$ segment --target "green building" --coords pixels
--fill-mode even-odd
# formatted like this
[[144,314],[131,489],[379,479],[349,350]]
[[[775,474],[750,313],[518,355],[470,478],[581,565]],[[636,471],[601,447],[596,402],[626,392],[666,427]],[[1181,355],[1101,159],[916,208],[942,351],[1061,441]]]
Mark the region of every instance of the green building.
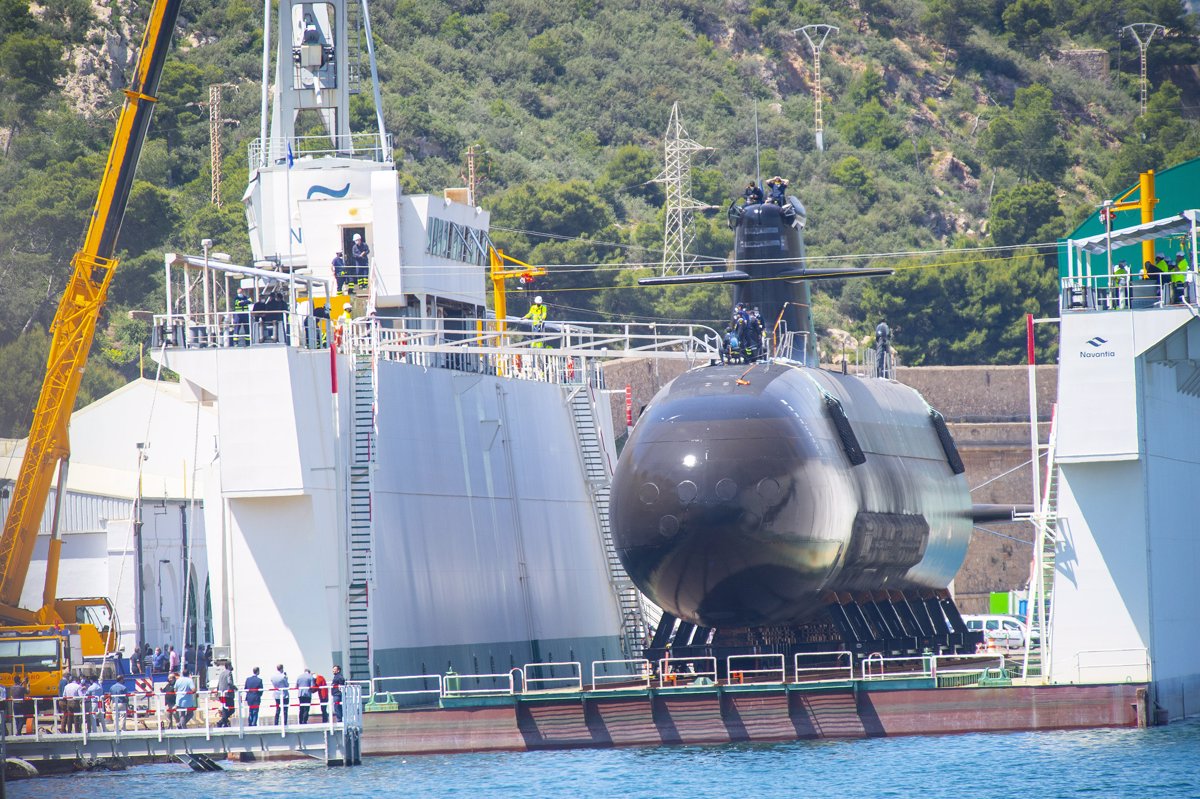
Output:
[[[1154,211],[1154,219],[1162,219],[1179,214],[1185,210],[1200,208],[1200,157],[1155,173],[1155,194],[1157,201]],[[1066,237],[1072,240],[1105,233],[1105,226],[1097,210]],[[1132,274],[1140,273],[1143,261],[1140,245],[1133,245],[1113,250],[1112,260],[1114,264],[1124,260],[1129,262]],[[1165,239],[1159,242],[1157,250],[1173,262],[1177,252],[1185,251],[1186,236],[1178,239]],[[1117,211],[1113,224],[1113,230],[1134,226],[1141,222],[1139,210]],[[1068,277],[1068,261],[1065,240],[1060,240],[1058,261],[1060,278]],[[1097,262],[1093,261],[1092,272],[1098,275],[1107,274],[1106,258]],[[1137,200],[1137,183],[1130,187],[1133,191],[1128,199]],[[1116,196],[1125,195],[1125,190]]]

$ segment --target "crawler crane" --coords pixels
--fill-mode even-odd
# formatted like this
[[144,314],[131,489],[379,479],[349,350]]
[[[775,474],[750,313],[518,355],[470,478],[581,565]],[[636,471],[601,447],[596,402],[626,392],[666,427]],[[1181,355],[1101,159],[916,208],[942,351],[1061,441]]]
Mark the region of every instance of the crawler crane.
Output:
[[[98,661],[115,652],[119,635],[115,611],[109,598],[58,599],[57,580],[61,546],[58,519],[64,496],[69,455],[68,426],[102,306],[117,265],[116,252],[119,233],[179,11],[181,0],[154,0],[132,82],[125,97],[84,241],[72,261],[73,273],[62,296],[51,328],[52,344],[23,459],[0,540],[0,683],[11,685],[14,677],[29,677],[32,696],[57,694],[59,674],[68,669],[82,669],[85,657]],[[20,599],[28,574],[43,513],[57,468],[58,480],[41,607],[34,609],[20,608]]]

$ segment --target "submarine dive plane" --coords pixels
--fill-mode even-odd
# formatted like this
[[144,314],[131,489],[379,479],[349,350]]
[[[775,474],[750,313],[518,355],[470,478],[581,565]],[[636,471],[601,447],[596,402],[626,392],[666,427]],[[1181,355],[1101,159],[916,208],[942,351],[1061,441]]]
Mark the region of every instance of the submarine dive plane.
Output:
[[1012,516],[1012,507],[972,506],[962,463],[944,420],[915,390],[889,379],[865,378],[818,369],[807,281],[891,274],[891,269],[806,268],[803,237],[806,212],[799,199],[790,196],[781,204],[750,202],[730,205],[729,220],[735,231],[735,263],[729,271],[643,279],[642,284],[732,283],[735,301],[760,308],[770,336],[780,340],[787,331],[807,333],[800,358],[767,358],[751,364],[715,364],[692,369],[661,389],[641,415],[616,467],[611,498],[613,536],[621,562],[638,588],[665,613],[647,653],[652,657],[674,642],[673,655],[711,653],[720,639],[730,652],[773,642],[792,652],[839,644],[857,652],[974,649],[979,638],[967,632],[947,590],[965,556],[974,519]]

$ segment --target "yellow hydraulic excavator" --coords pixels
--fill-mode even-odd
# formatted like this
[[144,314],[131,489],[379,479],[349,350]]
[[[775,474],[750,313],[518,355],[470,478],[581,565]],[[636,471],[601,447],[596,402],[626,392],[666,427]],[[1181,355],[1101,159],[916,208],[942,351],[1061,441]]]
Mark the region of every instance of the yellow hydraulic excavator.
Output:
[[[112,601],[105,597],[70,599],[57,598],[58,569],[61,547],[57,521],[64,496],[69,455],[68,426],[102,306],[117,265],[116,247],[140,152],[150,123],[157,89],[182,0],[154,0],[141,46],[135,73],[124,102],[82,248],[72,258],[73,273],[61,299],[51,328],[52,344],[23,459],[0,540],[0,684],[11,685],[16,678],[28,678],[32,696],[56,695],[62,672],[100,666],[116,650],[119,630]],[[32,610],[19,606],[56,467],[58,482],[41,607]]]

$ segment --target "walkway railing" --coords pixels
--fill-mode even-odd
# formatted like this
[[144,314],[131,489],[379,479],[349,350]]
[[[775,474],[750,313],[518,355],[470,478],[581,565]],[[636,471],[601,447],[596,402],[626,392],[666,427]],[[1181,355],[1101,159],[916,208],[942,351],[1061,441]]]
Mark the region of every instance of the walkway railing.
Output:
[[159,742],[166,736],[203,732],[206,739],[227,729],[240,737],[266,729],[284,736],[289,730],[323,728],[332,733],[341,727],[351,709],[359,713],[361,701],[349,699],[345,692],[325,686],[313,690],[308,700],[302,701],[298,690],[293,687],[285,691],[268,688],[262,691],[238,689],[223,695],[214,689],[201,691],[130,693],[112,695],[15,699],[5,700],[1,703],[6,732],[12,743],[27,738],[41,742],[46,736],[75,735],[85,743],[93,738],[119,737],[125,734],[151,732]]
[[302,136],[289,139],[281,138],[255,139],[248,144],[248,163],[250,170],[273,163],[280,164],[287,162],[290,148],[293,163],[301,163],[312,158],[336,156],[390,163],[393,159],[392,140],[389,134],[381,145],[379,134],[359,133],[332,137],[326,136]]

